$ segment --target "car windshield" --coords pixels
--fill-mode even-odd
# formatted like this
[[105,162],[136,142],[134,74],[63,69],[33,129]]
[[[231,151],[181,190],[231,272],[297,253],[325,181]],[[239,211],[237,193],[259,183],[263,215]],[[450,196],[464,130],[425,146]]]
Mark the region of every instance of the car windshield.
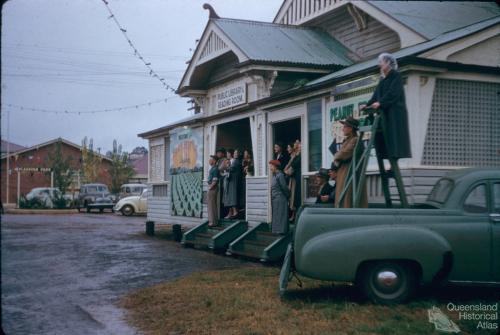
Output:
[[441,204],[445,203],[448,197],[452,190],[454,185],[453,181],[449,179],[444,178],[440,180],[439,180],[432,190],[428,198],[428,201],[436,202]]
[[100,192],[107,192],[108,190],[106,186],[98,186],[99,193]]

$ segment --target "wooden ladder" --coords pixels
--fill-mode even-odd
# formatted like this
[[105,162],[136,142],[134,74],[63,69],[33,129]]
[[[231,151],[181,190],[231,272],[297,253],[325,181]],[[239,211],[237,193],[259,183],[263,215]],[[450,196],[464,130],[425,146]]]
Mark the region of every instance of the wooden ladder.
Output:
[[[372,109],[365,109],[365,112],[369,115],[365,118],[363,126],[359,127],[359,136],[356,143],[351,163],[348,170],[347,179],[341,192],[337,207],[343,207],[344,202],[349,188],[352,187],[352,203],[354,208],[360,207],[364,190],[364,186],[366,179],[366,170],[372,148],[375,148],[376,156],[381,178],[382,189],[384,194],[385,202],[387,207],[393,207],[389,186],[389,178],[393,178],[395,181],[401,205],[404,208],[408,207],[408,203],[400,170],[398,164],[398,159],[394,158],[388,158],[390,165],[390,169],[386,171],[382,155],[375,147],[375,139],[377,132],[382,132],[384,138],[384,142],[387,143],[387,134],[384,125],[382,113],[377,113]],[[363,138],[366,132],[370,132],[370,137],[365,147]]]

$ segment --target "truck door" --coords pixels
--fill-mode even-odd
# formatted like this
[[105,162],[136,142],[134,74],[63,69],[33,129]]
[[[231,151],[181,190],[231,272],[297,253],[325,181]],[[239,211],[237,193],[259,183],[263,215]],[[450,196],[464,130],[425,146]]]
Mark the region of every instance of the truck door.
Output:
[[495,181],[492,185],[492,189],[493,201],[492,210],[490,214],[491,231],[492,259],[491,263],[492,267],[492,273],[493,277],[496,281],[500,281],[500,181]]
[[472,186],[466,193],[462,204],[463,216],[460,220],[460,223],[455,226],[457,230],[448,232],[449,241],[452,245],[452,249],[454,254],[453,267],[450,277],[451,280],[466,281],[491,281],[491,244],[490,242],[491,236],[489,210],[488,209],[488,184],[483,182]]

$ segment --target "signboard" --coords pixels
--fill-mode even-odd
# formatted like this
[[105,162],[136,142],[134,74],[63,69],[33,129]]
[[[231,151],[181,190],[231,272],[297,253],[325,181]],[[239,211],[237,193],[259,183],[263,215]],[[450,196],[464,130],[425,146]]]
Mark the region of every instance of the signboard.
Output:
[[[341,120],[345,120],[348,116],[352,116],[355,118],[360,120],[360,125],[363,125],[364,118],[359,111],[359,106],[365,104],[371,97],[373,93],[369,93],[350,98],[331,102],[326,105],[325,111],[327,115],[325,116],[326,124],[326,146],[329,147],[335,140],[338,150],[344,139],[342,128]],[[329,153],[327,156],[327,164],[330,165],[333,160],[333,156]],[[369,134],[365,134],[365,136],[369,136]]]
[[203,128],[183,128],[172,130],[170,137],[170,157],[171,195],[171,215],[176,216],[196,217],[200,218],[202,215],[202,188],[203,154]]
[[240,105],[246,103],[247,101],[246,83],[238,83],[238,84],[227,87],[220,91],[216,95],[216,107],[217,111],[219,111]]

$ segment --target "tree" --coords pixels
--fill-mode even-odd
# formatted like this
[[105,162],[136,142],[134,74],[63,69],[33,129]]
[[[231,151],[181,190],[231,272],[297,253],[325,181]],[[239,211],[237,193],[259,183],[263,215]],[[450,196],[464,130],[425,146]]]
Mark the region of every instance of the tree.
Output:
[[111,178],[111,193],[119,193],[121,185],[125,183],[133,176],[135,172],[133,168],[128,164],[128,153],[122,151],[122,146],[117,144],[117,140],[113,140],[113,149],[110,156],[112,162],[110,170],[109,170]]
[[87,141],[87,137],[85,137],[82,142],[82,168],[83,176],[84,180],[88,183],[96,182],[98,175],[101,159],[100,155],[93,151],[93,139],[90,139],[90,141]]
[[60,138],[56,143],[54,148],[48,155],[46,159],[47,163],[50,167],[53,174],[54,182],[54,186],[58,188],[64,194],[72,182],[72,176],[70,171],[72,158],[71,156],[64,157],[61,149],[62,147],[62,141]]

